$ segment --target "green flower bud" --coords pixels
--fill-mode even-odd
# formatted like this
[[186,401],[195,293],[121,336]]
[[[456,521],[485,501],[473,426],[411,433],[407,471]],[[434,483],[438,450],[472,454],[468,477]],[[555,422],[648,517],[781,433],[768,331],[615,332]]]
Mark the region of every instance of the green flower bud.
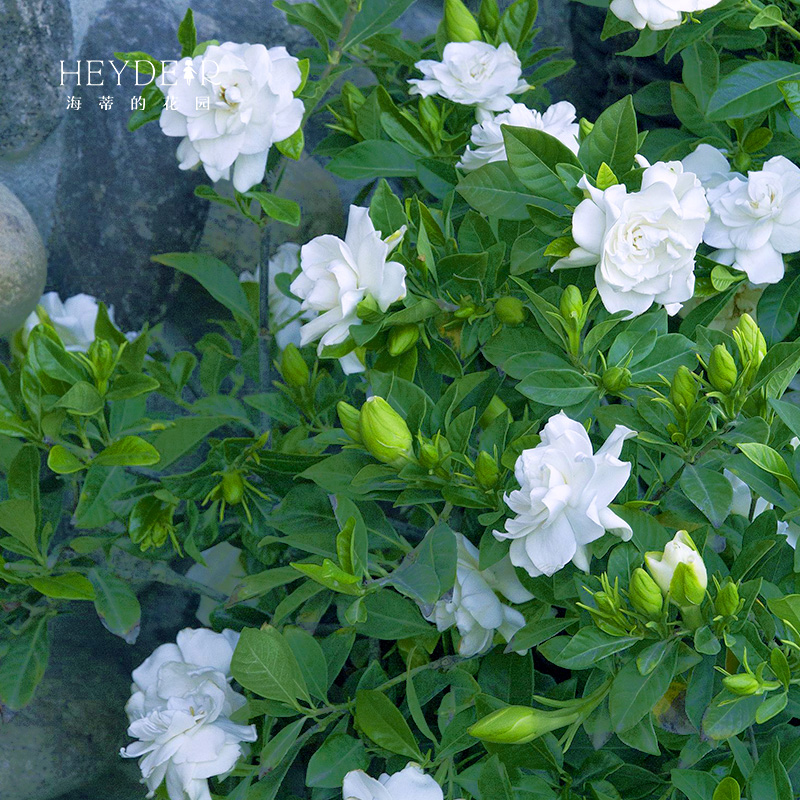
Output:
[[615,366],[608,369],[603,373],[602,382],[604,387],[609,393],[616,394],[626,390],[631,385],[632,377],[630,370],[624,367]]
[[423,128],[430,133],[437,134],[441,132],[442,128],[442,118],[438,108],[432,97],[425,97],[419,100],[419,116],[420,122]]
[[579,129],[580,139],[583,140],[592,130],[595,124],[590,122],[586,119],[582,117],[579,121]]
[[296,388],[307,386],[310,378],[310,371],[305,361],[297,348],[293,343],[289,343],[284,350],[281,359],[281,373],[287,385]]
[[689,412],[696,402],[698,394],[698,386],[697,381],[693,373],[686,366],[681,365],[676,372],[670,388],[670,400],[676,409],[685,413]]
[[766,354],[767,348],[763,335],[755,322],[749,314],[743,313],[732,333],[738,347],[742,364],[754,373],[758,368]]
[[222,482],[222,496],[226,504],[231,505],[236,505],[242,502],[244,495],[244,481],[239,471],[227,472],[223,475]]
[[420,336],[419,326],[415,324],[410,323],[397,326],[392,328],[389,333],[387,347],[389,354],[395,358],[410,350],[415,346]]
[[368,295],[358,303],[356,310],[358,318],[365,322],[370,323],[380,321],[383,317],[377,302],[371,295]]
[[419,458],[419,464],[425,468],[430,470],[436,467],[440,461],[438,449],[434,443],[429,441],[425,441],[420,445]]
[[731,581],[722,586],[719,590],[715,599],[715,609],[717,614],[723,616],[735,616],[739,609],[741,601],[737,585]]
[[477,422],[482,429],[486,429],[496,417],[503,413],[508,413],[508,408],[504,402],[495,394]]
[[570,285],[565,288],[560,300],[560,309],[561,315],[565,321],[572,322],[575,327],[582,326],[582,321],[584,309],[584,303],[579,289],[575,285]]
[[492,35],[496,33],[499,23],[500,17],[500,12],[497,0],[482,0],[479,10],[478,20],[480,28]]
[[337,405],[337,412],[341,425],[344,430],[352,440],[358,443],[362,443],[360,428],[360,411],[351,405],[341,400]]
[[404,419],[382,397],[374,396],[366,401],[362,407],[359,422],[362,442],[370,453],[379,461],[399,468],[413,459],[412,435]]
[[365,95],[352,83],[348,81],[343,84],[340,94],[343,104],[351,116],[354,116],[365,102]]
[[709,381],[714,389],[724,394],[730,393],[735,386],[738,375],[738,371],[734,360],[732,356],[724,345],[718,344],[712,350],[709,361],[707,373]]
[[740,673],[738,674],[725,676],[722,681],[724,687],[734,694],[741,696],[747,696],[755,694],[761,688],[761,684],[754,675],[747,673]]
[[445,0],[444,7],[444,21],[448,42],[469,42],[482,40],[481,31],[475,18],[461,0]]
[[478,485],[485,489],[491,489],[497,484],[499,477],[499,467],[495,458],[485,451],[480,451],[476,459],[474,472]]
[[707,585],[707,569],[694,543],[686,531],[679,531],[665,547],[663,552],[649,552],[644,555],[647,568],[665,596],[669,595],[670,599],[679,606],[699,605],[703,601]]
[[467,319],[476,313],[476,308],[471,298],[467,297],[461,299],[459,308],[453,312],[454,317],[458,319]]
[[580,712],[563,710],[546,711],[520,706],[510,706],[498,710],[481,719],[469,728],[468,732],[474,737],[489,742],[505,744],[520,744],[529,742],[545,734],[572,724],[580,718]]
[[662,593],[658,585],[643,568],[638,568],[632,573],[629,590],[629,597],[634,609],[648,617],[655,619],[661,616],[663,605]]
[[140,547],[142,551],[163,546],[168,536],[174,537],[175,527],[173,523],[174,505],[165,502],[154,496],[146,496],[137,501],[132,510],[128,522],[128,530],[131,540]]
[[87,352],[87,356],[92,364],[92,370],[97,388],[101,395],[105,394],[108,387],[108,381],[114,371],[115,363],[115,357],[111,346],[109,342],[103,339],[95,339],[91,344]]
[[512,296],[504,296],[497,301],[494,308],[495,315],[500,322],[508,326],[515,326],[521,324],[525,318],[525,308],[521,300]]

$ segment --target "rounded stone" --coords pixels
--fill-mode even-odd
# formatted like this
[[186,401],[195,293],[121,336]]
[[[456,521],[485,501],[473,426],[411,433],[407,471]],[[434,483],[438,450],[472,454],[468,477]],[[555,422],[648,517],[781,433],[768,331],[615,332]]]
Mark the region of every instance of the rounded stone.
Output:
[[4,185],[0,183],[0,335],[8,334],[20,326],[35,308],[42,294],[45,285],[47,272],[47,257],[41,237],[29,213],[16,196]]

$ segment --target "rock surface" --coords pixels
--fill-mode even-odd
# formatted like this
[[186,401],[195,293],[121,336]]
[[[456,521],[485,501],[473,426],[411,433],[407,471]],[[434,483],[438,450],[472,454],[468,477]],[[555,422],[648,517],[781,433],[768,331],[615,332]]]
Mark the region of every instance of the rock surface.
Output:
[[0,84],[4,89],[0,94],[0,155],[24,153],[46,138],[56,127],[65,110],[66,88],[61,86],[60,60],[70,58],[72,49],[72,25],[68,0],[6,0],[0,6],[0,31],[5,32],[0,38]]
[[41,237],[30,215],[20,201],[10,190],[0,183],[0,336],[8,333],[20,326],[35,307],[42,293],[47,275],[47,257]]

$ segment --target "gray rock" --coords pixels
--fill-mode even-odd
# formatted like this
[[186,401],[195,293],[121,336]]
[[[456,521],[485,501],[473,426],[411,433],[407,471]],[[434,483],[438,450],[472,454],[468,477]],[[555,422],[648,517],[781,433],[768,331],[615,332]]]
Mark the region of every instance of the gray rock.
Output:
[[123,709],[129,692],[130,679],[122,648],[126,647],[103,630],[93,613],[85,613],[59,617],[50,624],[52,648],[47,671],[32,702],[19,712],[0,722],[0,782],[3,797],[15,800],[49,800],[86,784],[109,770],[119,759],[119,747],[125,743],[126,718]]
[[[151,254],[190,250],[198,239],[207,213],[207,203],[194,197],[193,188],[204,181],[203,173],[179,171],[175,154],[179,139],[165,137],[153,122],[130,134],[126,128],[131,99],[140,92],[133,86],[134,76],[124,73],[119,88],[110,69],[104,87],[75,86],[74,93],[82,98],[82,109],[68,114],[64,129],[65,155],[57,187],[54,228],[50,238],[50,286],[66,297],[84,290],[115,306],[118,321],[129,329],[137,328],[146,320],[154,321],[164,313],[180,284],[174,271],[150,262]],[[97,17],[83,41],[80,59],[109,57],[119,49],[141,49],[166,58],[175,53],[178,16],[164,0],[128,0],[123,4],[113,4]],[[99,103],[102,96],[114,98],[110,110],[103,110]]]
[[20,326],[37,304],[45,284],[47,269],[47,258],[41,237],[30,215],[16,196],[0,183],[0,336],[8,333]]
[[64,112],[67,88],[61,86],[60,59],[69,60],[72,50],[72,25],[68,0],[6,0],[0,7],[0,29],[6,33],[0,39],[0,86],[5,87],[0,96],[0,155],[24,153],[46,137],[56,127]]

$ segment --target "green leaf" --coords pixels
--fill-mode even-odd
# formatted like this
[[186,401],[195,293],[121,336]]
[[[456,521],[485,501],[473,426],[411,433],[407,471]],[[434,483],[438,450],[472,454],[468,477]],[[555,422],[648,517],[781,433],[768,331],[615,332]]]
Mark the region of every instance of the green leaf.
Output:
[[310,694],[324,703],[327,703],[327,665],[324,653],[320,645],[314,637],[306,631],[298,627],[287,627],[284,631],[284,637],[292,650],[299,665]]
[[325,587],[339,593],[356,596],[362,596],[365,590],[361,582],[361,578],[345,571],[328,558],[324,558],[322,564],[292,562],[291,566],[313,580]]
[[447,591],[452,588],[455,579],[457,555],[456,537],[451,529],[444,523],[439,523],[430,530],[414,551],[405,558],[398,568],[391,573],[389,583],[399,591],[412,599],[425,604],[433,604]]
[[390,590],[382,590],[364,598],[363,605],[367,613],[367,619],[356,626],[358,632],[365,636],[382,640],[393,640],[430,635],[436,629],[422,617],[416,604]]
[[[574,636],[551,639],[542,645],[539,650],[543,656],[557,665],[566,669],[575,670],[589,669],[602,659],[610,655],[627,649],[640,640],[640,637],[626,636],[614,636],[605,633],[595,627],[583,627]],[[561,645],[566,638],[566,644],[562,650]]]
[[255,327],[255,322],[246,296],[237,276],[224,262],[210,255],[197,253],[168,253],[151,257],[153,261],[173,268],[197,280],[209,293],[216,300],[235,314],[247,320]]
[[515,796],[506,768],[496,753],[483,763],[478,779],[478,785],[482,797],[494,800],[514,800]]
[[[305,145],[304,133],[301,127],[294,133],[285,139],[275,143],[276,148],[284,155],[289,158],[296,161],[300,159]],[[306,71],[308,68],[308,59],[303,59],[300,63],[306,63]]]
[[370,217],[373,223],[383,236],[387,237],[407,223],[407,218],[401,202],[384,179],[381,178],[371,200],[369,210]]
[[772,598],[768,599],[767,604],[771,612],[776,615],[779,619],[788,621],[792,625],[800,632],[800,594],[791,594],[782,597]]
[[511,220],[528,220],[527,205],[533,203],[536,198],[529,193],[512,171],[508,163],[496,162],[487,164],[467,174],[461,180],[456,188],[458,193],[478,212],[488,217]]
[[736,445],[748,459],[758,467],[775,476],[781,481],[793,488],[797,489],[797,484],[783,457],[777,451],[766,445],[755,442],[743,442]]
[[29,501],[13,498],[0,503],[0,527],[22,544],[35,556],[38,552],[36,536],[36,515],[34,507]]
[[104,409],[104,401],[94,386],[84,381],[78,381],[61,397],[55,405],[79,416],[94,416]]
[[768,345],[783,341],[793,330],[800,314],[800,271],[792,274],[787,274],[779,283],[767,285],[758,303],[757,310],[758,324],[766,340]]
[[300,224],[301,214],[300,207],[295,201],[277,196],[266,192],[258,191],[250,191],[245,195],[258,201],[264,213],[271,218],[295,227]]
[[731,702],[731,694],[726,689],[716,696],[703,716],[702,727],[704,734],[712,739],[717,741],[727,739],[737,735],[754,723],[756,711],[764,699],[758,695],[738,698]]
[[306,786],[340,790],[345,776],[351,770],[366,770],[370,762],[370,758],[362,741],[344,734],[333,734],[324,741],[321,746],[315,749],[309,760],[306,775]]
[[721,780],[714,792],[712,800],[741,800],[741,789],[737,780],[733,777],[727,776]]
[[723,523],[730,512],[733,499],[733,491],[730,482],[722,473],[703,467],[698,467],[687,464],[680,478],[679,485],[686,496],[709,520],[715,528],[719,528]]
[[108,400],[115,401],[129,399],[153,392],[160,387],[159,381],[149,376],[142,374],[127,374],[118,376],[114,379],[111,390],[106,395]]
[[599,116],[591,131],[581,143],[578,157],[581,163],[590,175],[596,175],[604,162],[617,175],[624,175],[634,166],[634,158],[638,150],[638,130],[632,96],[629,95],[612,105]]
[[751,21],[749,27],[751,29],[763,28],[768,27],[773,27],[779,25],[783,22],[783,15],[781,9],[776,5],[768,5],[759,11]]
[[772,744],[761,754],[749,778],[747,786],[747,794],[748,800],[776,800],[780,798],[793,798],[794,794],[787,771],[780,759],[780,745],[779,740],[773,740]]
[[670,775],[672,785],[684,794],[690,800],[711,800],[717,785],[716,779],[711,775],[700,770],[682,769],[672,769]]
[[143,439],[137,436],[125,436],[113,443],[102,451],[93,459],[92,464],[102,466],[151,466],[159,463],[160,455],[157,449]]
[[191,452],[215,430],[231,420],[226,417],[215,416],[203,417],[180,417],[174,421],[173,425],[162,431],[155,438],[153,444],[161,456],[160,467],[165,469]]
[[385,30],[401,16],[412,4],[415,0],[364,0],[349,32],[344,42],[344,49],[348,50]]
[[356,696],[355,722],[360,730],[377,745],[390,752],[398,754],[419,762],[422,757],[413,734],[399,710],[382,692],[374,690],[359,690]]
[[525,396],[545,405],[561,407],[574,405],[583,402],[598,392],[598,387],[582,374],[573,369],[554,369],[550,368],[533,371],[516,386],[517,390]]
[[196,30],[193,15],[193,10],[189,8],[179,26],[177,34],[178,41],[181,45],[181,58],[189,57],[193,56],[197,43]]
[[394,142],[378,140],[366,140],[351,146],[339,153],[328,163],[327,168],[337,176],[347,179],[372,179],[382,177],[411,177],[416,175],[416,167],[414,159],[404,148]]
[[538,13],[538,0],[515,0],[504,12],[500,19],[497,32],[498,40],[508,42],[514,50],[518,50],[530,34]]
[[104,627],[115,635],[120,637],[129,644],[135,644],[140,629],[141,609],[136,595],[127,583],[109,571],[93,568],[88,576],[95,592],[95,609]]
[[785,81],[800,80],[800,66],[785,61],[756,61],[739,67],[726,75],[720,82],[719,86],[709,102],[707,114],[709,120],[716,121],[743,118],[763,113],[784,99],[778,84]]
[[19,710],[31,700],[38,684],[44,675],[47,665],[49,654],[48,617],[44,614],[22,634],[13,639],[5,652],[0,659],[0,701],[11,710]]
[[776,694],[774,693],[767,696],[762,704],[756,712],[756,723],[760,724],[764,724],[784,710],[788,703],[788,692],[783,692]]
[[754,384],[749,391],[754,392],[762,387],[766,387],[767,398],[780,398],[800,368],[800,340],[775,344],[769,349],[760,366]]
[[62,575],[33,578],[28,581],[31,586],[45,596],[58,599],[79,600],[95,600],[94,588],[88,579],[80,573],[67,573]]
[[738,283],[724,291],[704,301],[692,309],[683,320],[680,325],[680,333],[686,336],[692,336],[698,326],[707,326],[718,315],[731,299],[738,288]]
[[78,457],[61,445],[55,445],[49,450],[47,461],[48,466],[54,473],[63,475],[75,473],[87,468],[88,465],[81,461]]
[[630,661],[615,675],[609,694],[609,712],[613,729],[617,732],[622,732],[631,728],[650,712],[666,692],[674,676],[677,664],[678,650],[676,646],[670,654],[662,659],[658,666],[646,675],[641,675],[634,659]]
[[268,625],[260,629],[245,628],[242,632],[234,654],[231,666],[231,672],[235,680],[243,687],[266,699],[278,700],[294,707],[298,698],[310,702],[308,692],[297,661],[289,644],[279,631]]

